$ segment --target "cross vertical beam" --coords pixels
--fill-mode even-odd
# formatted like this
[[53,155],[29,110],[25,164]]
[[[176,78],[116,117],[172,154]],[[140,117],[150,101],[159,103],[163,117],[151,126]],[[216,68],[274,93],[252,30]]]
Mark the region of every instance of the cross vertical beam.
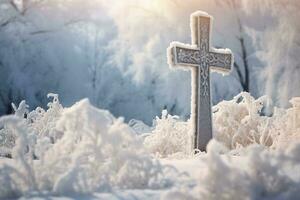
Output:
[[212,125],[210,79],[210,67],[216,71],[227,72],[232,68],[233,62],[233,56],[230,50],[217,50],[210,47],[210,38],[212,18],[206,13],[197,11],[197,12],[192,14],[191,17],[192,45],[188,45],[176,42],[172,42],[168,50],[168,61],[170,66],[174,67],[178,66],[191,68],[192,72],[192,88],[191,111],[191,115],[194,133],[194,148],[205,152],[208,143],[213,136]]

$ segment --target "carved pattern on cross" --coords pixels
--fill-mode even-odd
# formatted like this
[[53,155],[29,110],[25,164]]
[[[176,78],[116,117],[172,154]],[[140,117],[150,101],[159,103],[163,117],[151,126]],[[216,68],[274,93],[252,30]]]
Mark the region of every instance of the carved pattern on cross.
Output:
[[201,21],[201,25],[199,29],[200,33],[200,46],[198,50],[179,48],[179,51],[177,55],[178,62],[187,63],[193,64],[201,66],[200,71],[201,84],[200,95],[203,96],[209,96],[209,66],[230,66],[231,64],[231,59],[232,59],[230,54],[222,54],[214,52],[209,52],[209,48],[210,18],[202,18]]
[[224,66],[232,64],[231,63],[231,57],[225,54],[224,55],[215,53],[208,53],[210,54],[202,53],[201,55],[200,51],[197,51],[189,49],[185,49],[178,47],[177,47],[179,51],[177,57],[178,55],[178,61],[180,61],[184,63],[189,63],[197,65],[199,64],[200,66],[200,61],[203,60],[205,60],[213,66],[219,66],[223,65]]

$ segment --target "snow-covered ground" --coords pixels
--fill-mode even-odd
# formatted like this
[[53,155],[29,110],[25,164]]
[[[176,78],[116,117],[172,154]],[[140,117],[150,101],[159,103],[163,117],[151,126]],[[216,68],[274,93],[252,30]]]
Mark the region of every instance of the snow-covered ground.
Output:
[[255,99],[247,93],[242,93],[230,101],[223,101],[213,108],[214,132],[214,139],[209,143],[207,153],[201,152],[195,155],[192,150],[190,124],[170,115],[166,111],[162,111],[162,116],[155,119],[153,127],[148,127],[140,121],[131,121],[130,126],[124,123],[122,119],[117,119],[107,111],[93,107],[87,99],[82,100],[68,108],[63,108],[56,94],[49,94],[53,99],[46,111],[39,107],[29,113],[25,101],[15,108],[15,115],[0,118],[0,135],[12,135],[17,138],[13,149],[1,145],[1,154],[10,154],[14,159],[0,158],[0,199],[16,198],[27,199],[180,199],[297,199],[300,187],[300,98],[291,99],[291,108],[286,109],[272,108],[267,97]]

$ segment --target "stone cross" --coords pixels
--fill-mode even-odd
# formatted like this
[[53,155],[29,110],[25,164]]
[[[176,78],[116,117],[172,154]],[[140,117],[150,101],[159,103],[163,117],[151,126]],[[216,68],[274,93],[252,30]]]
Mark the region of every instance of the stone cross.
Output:
[[233,63],[233,55],[229,49],[213,49],[210,44],[212,17],[206,13],[199,11],[192,14],[191,17],[192,45],[188,45],[176,42],[172,42],[168,50],[168,64],[173,67],[180,66],[185,68],[188,67],[192,70],[192,84],[191,115],[194,133],[194,148],[204,152],[208,143],[212,137],[212,122],[211,105],[210,82],[210,74],[211,68],[216,71],[227,72],[231,70]]

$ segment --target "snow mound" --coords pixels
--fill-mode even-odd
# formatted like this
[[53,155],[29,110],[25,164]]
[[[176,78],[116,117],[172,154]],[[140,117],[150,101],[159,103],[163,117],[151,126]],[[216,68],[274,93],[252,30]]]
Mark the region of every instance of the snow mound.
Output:
[[173,169],[166,167],[162,167],[159,162],[153,159],[144,149],[142,141],[128,125],[124,124],[122,119],[116,119],[107,111],[98,109],[92,106],[86,98],[69,108],[63,108],[59,103],[57,96],[51,96],[55,98],[49,105],[49,109],[45,111],[39,108],[28,114],[26,119],[16,116],[8,116],[0,118],[0,126],[7,130],[13,131],[16,136],[16,144],[12,150],[12,157],[15,164],[9,164],[0,165],[0,198],[16,197],[22,195],[28,195],[38,192],[45,191],[51,194],[74,194],[90,193],[96,191],[109,191],[115,188],[126,189],[139,189],[148,188],[153,189],[164,188],[170,185],[174,182],[169,180],[166,174],[176,173]]
[[164,195],[162,199],[206,199],[210,200],[227,199],[298,199],[300,187],[300,171],[299,173],[300,161],[299,157],[300,151],[300,143],[291,145],[284,150],[269,151],[261,146],[255,145],[247,146],[244,156],[233,157],[228,154],[221,156],[217,150],[223,145],[213,140],[208,144],[208,152],[206,158],[202,160],[206,166],[202,171],[201,176],[197,177],[197,183],[194,188],[188,187],[184,187],[167,191]]

